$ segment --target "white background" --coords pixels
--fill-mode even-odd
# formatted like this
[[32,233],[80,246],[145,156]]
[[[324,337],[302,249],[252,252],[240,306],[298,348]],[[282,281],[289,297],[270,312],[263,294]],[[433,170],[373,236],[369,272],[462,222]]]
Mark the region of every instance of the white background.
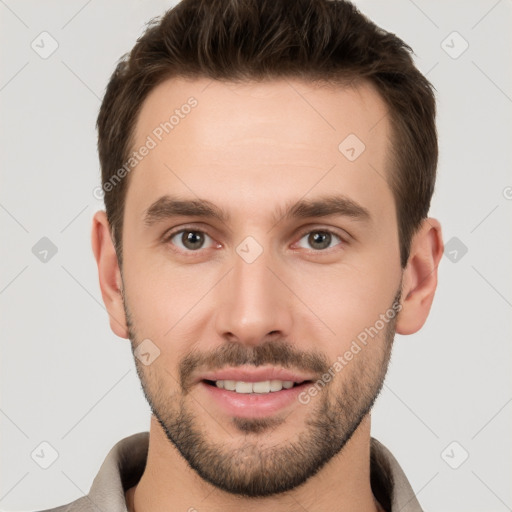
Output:
[[[0,418],[1,446],[0,509],[26,511],[63,505],[85,494],[109,449],[121,438],[149,428],[149,410],[140,388],[129,345],[111,333],[102,302],[90,242],[91,215],[103,206],[91,193],[100,182],[96,145],[95,122],[103,92],[117,59],[131,48],[148,20],[172,5],[165,1],[1,1],[0,6],[0,49],[1,161],[0,222],[2,233],[0,276],[1,388]],[[441,220],[445,242],[455,237],[469,250],[454,263],[445,254],[439,269],[440,282],[429,320],[417,335],[397,338],[386,384],[374,410],[372,435],[384,443],[400,462],[425,511],[512,511],[512,447],[511,324],[512,114],[511,29],[512,1],[368,0],[356,4],[380,26],[398,35],[414,48],[417,64],[437,88],[440,149],[439,177],[430,215]],[[58,452],[58,459],[47,469],[41,469],[30,455],[45,440]],[[48,59],[42,59],[30,46],[46,30],[60,45]],[[59,251],[44,264],[31,251],[41,237],[48,237]],[[466,450],[470,457],[456,470],[443,461],[442,451],[455,440],[458,444],[448,450],[452,466]],[[463,47],[465,39],[470,47],[457,58],[453,58]]]

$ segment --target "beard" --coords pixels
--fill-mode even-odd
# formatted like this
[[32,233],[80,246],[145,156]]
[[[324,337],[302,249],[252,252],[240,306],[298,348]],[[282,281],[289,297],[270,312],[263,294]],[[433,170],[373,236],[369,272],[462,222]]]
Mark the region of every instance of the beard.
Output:
[[[265,497],[289,491],[301,485],[314,475],[335,456],[339,454],[373,406],[382,388],[389,363],[395,332],[396,314],[341,370],[307,405],[298,405],[309,408],[302,430],[295,432],[289,441],[268,445],[272,431],[287,420],[278,414],[265,418],[231,418],[232,425],[243,435],[239,444],[212,440],[205,424],[205,415],[214,416],[203,407],[198,415],[191,408],[199,403],[189,394],[194,388],[191,378],[200,369],[219,369],[227,366],[254,365],[274,365],[301,370],[321,376],[333,365],[322,353],[312,351],[300,352],[291,344],[281,341],[270,341],[251,347],[238,343],[228,343],[208,354],[190,353],[179,362],[178,390],[169,393],[169,379],[173,379],[171,373],[160,365],[145,366],[135,357],[135,364],[145,397],[153,413],[167,437],[189,465],[201,478],[217,488],[238,496],[252,498]],[[136,329],[124,295],[123,300],[131,344],[133,353],[142,339],[137,338]],[[390,309],[400,301],[400,288]]]

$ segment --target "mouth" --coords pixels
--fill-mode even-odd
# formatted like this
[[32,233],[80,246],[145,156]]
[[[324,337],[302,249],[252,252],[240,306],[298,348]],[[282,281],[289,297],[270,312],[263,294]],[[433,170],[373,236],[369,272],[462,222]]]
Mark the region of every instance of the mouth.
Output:
[[250,418],[264,418],[277,414],[284,410],[301,406],[300,396],[312,383],[311,379],[298,382],[274,380],[250,382],[244,381],[204,379],[199,382],[199,392],[205,394],[205,403],[209,404],[213,409],[229,417]]

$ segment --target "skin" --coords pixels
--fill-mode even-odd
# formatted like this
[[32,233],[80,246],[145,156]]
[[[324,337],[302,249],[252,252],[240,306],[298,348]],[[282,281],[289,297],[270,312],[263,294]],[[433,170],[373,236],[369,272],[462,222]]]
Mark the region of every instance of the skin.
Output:
[[[133,350],[147,337],[160,349],[160,356],[147,366],[134,359],[152,412],[148,461],[140,482],[125,494],[130,511],[198,510],[204,511],[331,510],[375,511],[380,509],[371,491],[369,475],[370,409],[386,373],[394,333],[411,334],[420,329],[428,316],[437,284],[437,268],[443,249],[440,222],[427,218],[413,238],[408,266],[401,269],[395,203],[387,181],[391,130],[385,104],[371,84],[362,83],[350,87],[313,85],[294,80],[236,84],[200,79],[170,79],[156,87],[146,99],[136,125],[134,149],[140,147],[156,127],[193,95],[199,103],[130,173],[124,215],[122,272],[116,256],[105,211],[95,213],[91,241],[98,266],[100,287],[114,333],[131,341]],[[258,355],[266,365],[294,368],[295,355],[309,355],[307,367],[317,377],[347,351],[356,336],[390,309],[400,294],[401,313],[389,323],[307,404],[296,403],[264,419],[244,421],[221,410],[192,379],[205,371],[231,365],[241,356],[246,362]],[[369,211],[369,222],[341,215],[301,219],[272,218],[276,209],[284,205],[335,193],[343,194]],[[165,194],[213,202],[231,214],[229,222],[186,216],[166,218],[149,227],[143,221],[148,206]],[[346,135],[355,133],[367,149],[351,163],[337,148]],[[254,262],[248,264],[235,249],[249,235],[264,249]],[[204,232],[204,245],[191,249],[180,235],[165,239],[164,234],[181,229]],[[311,236],[327,230],[333,233],[323,249]],[[266,495],[257,483],[266,481],[281,485]],[[178,435],[185,427],[193,439]],[[272,356],[284,364],[272,364]]]

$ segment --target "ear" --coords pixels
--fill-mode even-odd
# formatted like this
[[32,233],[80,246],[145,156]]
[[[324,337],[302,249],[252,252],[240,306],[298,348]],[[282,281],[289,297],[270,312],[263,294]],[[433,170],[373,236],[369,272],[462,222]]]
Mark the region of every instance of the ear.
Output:
[[404,271],[402,290],[402,309],[397,317],[396,332],[405,335],[417,332],[424,324],[428,316],[433,300],[437,284],[437,270],[444,250],[440,223],[436,219],[428,218],[423,221],[411,242],[411,249],[407,265]]
[[122,278],[114,246],[110,232],[110,228],[105,211],[97,211],[93,218],[91,238],[92,244],[92,249],[97,263],[99,280],[103,301],[109,315],[111,329],[118,336],[122,338],[129,338],[122,298]]

